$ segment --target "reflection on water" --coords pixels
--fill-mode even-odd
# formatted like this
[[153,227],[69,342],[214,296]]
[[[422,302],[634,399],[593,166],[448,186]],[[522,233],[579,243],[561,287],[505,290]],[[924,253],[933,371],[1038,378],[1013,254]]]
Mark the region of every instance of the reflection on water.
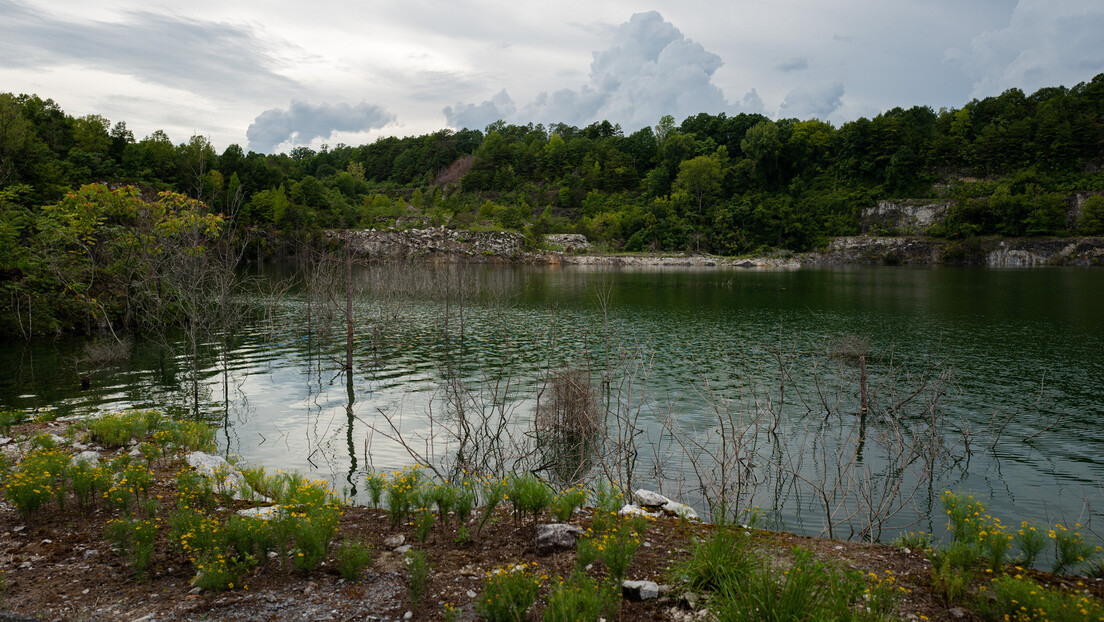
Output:
[[[410,450],[447,462],[457,457],[440,425],[459,407],[497,409],[521,443],[548,371],[579,366],[592,372],[607,404],[635,417],[635,482],[659,486],[702,505],[704,488],[737,485],[740,505],[757,504],[790,528],[819,534],[830,522],[825,515],[844,516],[894,494],[908,507],[887,524],[936,530],[942,522],[929,520],[932,494],[959,488],[991,498],[991,510],[1007,520],[1071,518],[1087,524],[1104,506],[1101,490],[1104,395],[1104,272],[1072,269],[1001,270],[871,267],[780,272],[455,267],[371,268],[356,273],[354,370],[345,373],[344,289],[329,297],[309,288],[267,302],[273,315],[234,333],[226,376],[222,375],[215,342],[204,349],[198,376],[205,390],[199,407],[206,417],[225,423],[223,447],[251,461],[314,473],[356,492],[366,469],[391,470],[412,462]],[[148,405],[186,413],[192,410],[190,362],[150,343],[136,343],[129,363],[94,365],[82,359],[84,341],[64,340],[4,347],[0,402],[12,408],[54,407],[70,414]],[[860,423],[859,368],[850,357],[833,356],[833,345],[846,335],[866,338],[871,415]],[[702,475],[687,458],[708,455],[722,430],[743,455],[726,457],[731,470]],[[901,448],[940,434],[941,455],[912,455]],[[896,493],[876,487],[905,469]],[[855,498],[828,498],[824,491],[835,486]],[[88,375],[93,386],[82,391],[80,377]],[[677,425],[682,441],[664,433]]]

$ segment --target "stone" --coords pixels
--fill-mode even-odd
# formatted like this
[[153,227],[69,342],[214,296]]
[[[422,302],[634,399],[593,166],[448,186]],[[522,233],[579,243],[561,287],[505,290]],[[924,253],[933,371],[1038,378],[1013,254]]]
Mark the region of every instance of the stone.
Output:
[[967,613],[963,608],[955,607],[948,610],[948,612],[953,618],[958,619],[962,619],[967,617]]
[[577,537],[585,533],[582,529],[575,525],[559,523],[541,524],[536,526],[535,547],[539,554],[547,554],[557,550],[564,550],[574,548]]
[[268,500],[254,493],[245,480],[241,472],[226,461],[222,457],[201,452],[192,452],[186,455],[186,462],[199,473],[213,480],[217,488],[228,489],[234,489],[233,498],[240,500],[246,498],[264,501]]
[[394,550],[395,552],[400,554],[404,554],[412,548],[412,546],[410,545],[401,545],[403,546],[396,547]]
[[618,513],[622,516],[634,515],[638,515],[655,518],[661,516],[662,514],[658,512],[655,513],[649,512],[639,506],[631,504],[627,504],[620,509]]
[[633,499],[640,506],[647,509],[655,510],[657,509],[668,515],[691,520],[700,520],[698,514],[690,507],[672,500],[658,493],[644,489],[639,489],[633,492]]
[[654,582],[645,580],[641,581],[634,581],[626,580],[622,582],[623,593],[628,599],[642,601],[657,598],[660,592],[660,586]]
[[71,464],[77,464],[83,462],[93,466],[99,463],[101,455],[98,451],[86,450],[74,455],[71,459]]
[[0,436],[0,446],[6,445],[12,442],[14,440],[10,437],[8,437]]
[[243,517],[260,519],[261,520],[268,520],[277,517],[279,512],[279,506],[265,506],[263,507],[246,508],[238,511],[237,514]]
[[405,536],[399,534],[391,536],[384,539],[383,544],[386,548],[395,549],[401,546],[405,543]]
[[672,500],[658,493],[644,489],[639,489],[633,492],[633,499],[639,506],[647,508],[659,508]]

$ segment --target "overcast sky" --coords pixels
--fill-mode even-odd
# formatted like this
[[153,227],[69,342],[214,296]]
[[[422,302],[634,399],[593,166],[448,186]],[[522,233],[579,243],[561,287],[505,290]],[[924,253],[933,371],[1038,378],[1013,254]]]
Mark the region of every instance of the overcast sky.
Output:
[[1015,86],[1029,93],[1043,86],[1072,85],[1104,72],[1104,0],[709,0],[510,2],[479,0],[278,0],[229,2],[225,0],[0,0],[0,92],[33,93],[54,99],[70,115],[98,114],[127,124],[138,140],[161,128],[178,144],[196,133],[209,137],[220,151],[232,142],[262,152],[285,151],[296,145],[361,144],[385,135],[417,135],[448,127],[484,128],[491,121],[586,124],[608,118],[630,133],[671,113],[678,123],[691,114],[757,112],[773,117],[819,118],[838,124],[897,106],[955,107]]

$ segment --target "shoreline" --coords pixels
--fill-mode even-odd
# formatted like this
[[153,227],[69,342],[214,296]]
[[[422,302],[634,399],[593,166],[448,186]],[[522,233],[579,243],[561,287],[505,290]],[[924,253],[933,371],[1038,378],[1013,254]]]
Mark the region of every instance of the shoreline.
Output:
[[998,268],[1026,268],[1050,266],[1104,266],[1104,237],[976,238],[945,240],[914,236],[856,236],[833,238],[823,250],[800,253],[779,252],[779,256],[731,257],[706,254],[670,253],[614,254],[595,253],[592,245],[580,234],[560,234],[544,238],[551,250],[526,251],[523,235],[517,232],[448,230],[442,227],[426,229],[375,229],[327,232],[328,238],[353,247],[356,253],[378,262],[405,261],[420,263],[480,263],[628,267],[672,267],[766,269],[792,270],[807,266],[846,265],[962,265]]

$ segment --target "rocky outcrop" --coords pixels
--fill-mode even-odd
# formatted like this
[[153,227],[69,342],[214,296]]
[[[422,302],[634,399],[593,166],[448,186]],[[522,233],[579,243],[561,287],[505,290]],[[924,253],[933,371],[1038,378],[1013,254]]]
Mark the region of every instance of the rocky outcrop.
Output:
[[917,237],[902,237],[851,236],[833,239],[824,251],[804,254],[800,258],[802,264],[810,265],[876,264],[896,265],[905,264],[963,264],[1002,268],[1053,266],[1057,265],[1088,266],[1104,265],[1104,238],[971,238],[963,240],[940,240]]
[[428,229],[382,230],[375,229],[332,233],[331,236],[352,245],[356,252],[376,260],[414,260],[430,262],[482,262],[520,260],[523,236],[519,233],[496,231],[485,232],[455,231],[441,227]]
[[862,209],[861,224],[863,233],[890,233],[896,235],[918,235],[926,233],[931,226],[941,221],[950,205],[950,202],[929,202],[910,200],[902,201],[879,201],[876,206]]
[[[625,255],[577,254],[591,248],[585,237],[575,234],[561,234],[546,237],[564,251],[529,252],[522,247],[524,238],[520,233],[499,231],[476,232],[431,228],[331,232],[331,237],[349,244],[359,253],[375,261],[409,261],[438,263],[520,263],[590,267],[647,268],[704,268],[795,269],[805,265],[879,264],[892,265],[968,264],[995,267],[1028,267],[1052,265],[1104,266],[1104,237],[1067,238],[973,238],[949,241],[918,236],[848,236],[833,239],[823,251],[794,255],[748,258],[736,258],[686,253]],[[882,202],[877,209],[884,215],[896,210],[915,228],[929,226],[944,207],[937,204],[912,205]]]

